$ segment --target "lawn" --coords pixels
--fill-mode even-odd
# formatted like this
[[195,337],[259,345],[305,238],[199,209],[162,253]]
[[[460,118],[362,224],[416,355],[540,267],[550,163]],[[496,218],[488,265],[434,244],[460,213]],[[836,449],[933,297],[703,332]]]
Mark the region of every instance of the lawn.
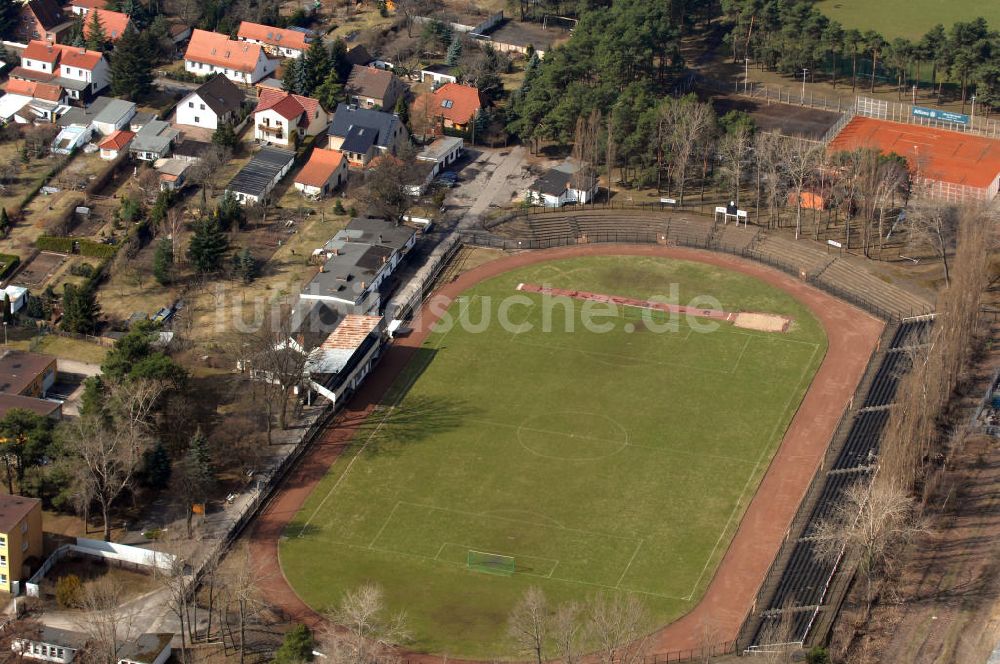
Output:
[[899,37],[917,40],[936,24],[941,23],[948,29],[957,21],[971,21],[981,16],[985,18],[992,29],[1000,29],[1000,3],[980,0],[880,0],[874,3],[867,0],[822,0],[817,5],[827,16],[838,21],[848,28],[856,28],[863,31],[871,29],[877,31],[890,40]]
[[[660,625],[692,609],[704,591],[825,352],[827,339],[819,323],[793,298],[750,277],[698,263],[651,258],[591,257],[550,262],[510,272],[475,286],[449,309],[449,316],[472,323],[434,331],[360,435],[327,474],[288,527],[279,552],[286,577],[307,604],[321,610],[335,602],[345,590],[372,579],[384,586],[391,607],[407,610],[415,650],[478,658],[511,655],[504,634],[507,614],[525,588],[538,584],[553,602],[584,599],[598,592],[636,592]],[[794,320],[786,333],[753,332],[724,324],[699,332],[702,321],[679,320],[673,329],[657,330],[663,318],[644,320],[639,309],[625,309],[593,321],[610,326],[608,332],[582,326],[583,314],[594,303],[564,302],[548,312],[541,295],[516,292],[519,282],[634,297],[669,296],[674,283],[682,305],[698,294],[714,296],[724,309],[784,314]],[[470,549],[515,557],[515,575],[499,576],[467,569]],[[532,323],[532,330],[497,324],[504,310],[514,324]],[[516,293],[520,302],[502,306],[501,300]]]

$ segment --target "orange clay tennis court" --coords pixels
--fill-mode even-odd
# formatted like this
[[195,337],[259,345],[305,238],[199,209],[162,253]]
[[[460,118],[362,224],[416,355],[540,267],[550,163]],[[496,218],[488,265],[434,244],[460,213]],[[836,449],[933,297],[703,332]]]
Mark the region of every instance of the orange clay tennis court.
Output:
[[924,178],[931,181],[931,196],[955,200],[968,199],[989,200],[996,196],[1000,187],[1000,141],[954,131],[887,121],[858,116],[853,118],[828,146],[831,151],[848,151],[866,147],[878,148],[884,153],[894,152],[908,159],[911,165],[919,168]]

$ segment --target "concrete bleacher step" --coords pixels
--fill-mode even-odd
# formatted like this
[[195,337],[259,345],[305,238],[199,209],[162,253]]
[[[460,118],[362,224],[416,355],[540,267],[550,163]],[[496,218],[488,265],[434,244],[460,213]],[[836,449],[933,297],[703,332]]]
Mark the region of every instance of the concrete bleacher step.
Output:
[[848,261],[837,259],[819,277],[818,281],[851,292],[855,292],[876,305],[898,317],[904,317],[926,313],[932,309],[931,304],[913,293],[885,281],[870,272],[858,269]]
[[826,252],[804,243],[777,236],[767,235],[756,244],[757,251],[782,262],[794,264],[797,268],[811,273],[823,267],[829,260]]

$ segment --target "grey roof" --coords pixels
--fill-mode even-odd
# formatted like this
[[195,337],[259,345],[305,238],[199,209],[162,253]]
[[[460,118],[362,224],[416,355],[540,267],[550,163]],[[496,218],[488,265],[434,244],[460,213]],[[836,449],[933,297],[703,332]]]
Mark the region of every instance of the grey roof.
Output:
[[379,134],[377,129],[360,126],[352,126],[348,131],[346,136],[340,149],[343,151],[364,154],[368,152],[372,146],[376,145]]
[[131,114],[135,114],[136,104],[130,101],[112,98],[106,105],[96,116],[94,121],[104,123],[113,123],[126,116],[131,118]]
[[570,162],[566,161],[550,169],[535,181],[530,188],[530,190],[554,196],[562,195],[571,185],[577,189],[592,189],[597,180],[592,176],[586,179],[583,187],[573,181],[578,180],[583,176],[577,176],[578,166]]
[[152,120],[142,127],[135,137],[130,147],[131,152],[149,152],[162,153],[167,150],[171,142],[179,136],[179,132],[171,127],[167,122],[160,120]]
[[135,127],[140,127],[140,128],[151,121],[156,119],[156,112],[137,111],[130,121],[130,126]]
[[[134,103],[103,96],[99,96],[86,108],[73,107],[60,117],[57,123],[61,126],[65,127],[73,125],[88,126],[100,116],[102,116],[105,110],[109,108],[121,108],[121,105],[131,104],[134,108]],[[114,105],[113,102],[119,102]]]
[[429,65],[423,68],[422,71],[448,75],[457,76],[458,69],[459,68],[442,63],[438,63]]
[[332,303],[314,300],[300,300],[291,314],[291,335],[301,347],[308,351],[320,345],[339,324],[342,319],[350,311],[344,311]]
[[441,160],[451,152],[455,147],[464,145],[463,139],[458,137],[448,136],[443,136],[436,139],[422,150],[417,156],[418,159],[437,162]]
[[345,86],[345,90],[348,95],[358,95],[375,99],[385,100],[397,84],[395,76],[391,71],[355,64],[352,68]]
[[337,254],[327,260],[322,269],[307,285],[304,292],[319,296],[332,296],[356,302],[393,252],[391,248],[356,242],[346,242],[337,249]]
[[39,635],[35,638],[29,638],[28,640],[51,645],[78,650],[84,648],[87,642],[87,637],[84,633],[48,626],[43,626]]
[[351,128],[357,126],[376,130],[378,134],[375,144],[384,147],[390,144],[399,120],[397,116],[391,113],[366,109],[361,109],[354,106],[341,103],[337,108],[332,122],[328,130],[329,135],[346,138]]
[[168,648],[174,634],[164,633],[144,633],[136,639],[125,644],[116,655],[119,661],[126,660],[133,662],[139,662],[143,664],[152,664],[164,649]]
[[353,65],[366,65],[373,60],[365,46],[360,44],[349,49],[346,54],[346,58],[349,63]]
[[415,234],[414,230],[406,226],[398,225],[381,219],[364,217],[351,219],[345,228],[337,233],[324,247],[328,252],[337,249],[347,243],[362,243],[387,247],[395,251],[399,251],[403,249]]
[[238,112],[244,100],[244,96],[241,90],[223,74],[216,74],[194,91],[216,115],[223,115],[230,112]]
[[204,156],[205,153],[212,148],[212,144],[208,142],[195,140],[195,139],[186,138],[175,146],[173,152],[175,156],[186,158],[190,160],[199,159]]
[[58,76],[48,81],[52,84],[68,89],[76,91],[85,91],[91,84],[90,82],[73,78]]
[[265,147],[255,154],[247,164],[242,168],[228,185],[226,190],[242,193],[260,198],[267,194],[279,173],[289,165],[295,158],[295,152],[275,148]]

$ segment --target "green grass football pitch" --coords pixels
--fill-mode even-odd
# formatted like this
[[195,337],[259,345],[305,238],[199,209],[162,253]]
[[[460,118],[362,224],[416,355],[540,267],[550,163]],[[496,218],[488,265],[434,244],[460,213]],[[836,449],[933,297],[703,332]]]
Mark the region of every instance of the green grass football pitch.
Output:
[[[550,262],[513,271],[479,284],[454,303],[448,313],[484,330],[475,332],[460,324],[432,333],[389,395],[288,526],[279,549],[284,574],[303,600],[320,611],[336,603],[345,590],[371,580],[383,585],[392,608],[406,610],[417,650],[480,658],[509,654],[504,637],[507,613],[527,586],[540,585],[551,601],[582,600],[599,592],[637,592],[661,625],[692,609],[705,589],[827,348],[821,325],[789,295],[747,276],[694,262],[632,257],[591,257]],[[582,328],[583,301],[554,309],[552,331],[545,332],[541,295],[516,292],[520,282],[635,297],[666,296],[676,283],[681,305],[697,294],[714,296],[724,309],[786,314],[794,320],[787,333],[751,332],[723,323],[713,332],[700,332],[682,318],[675,331],[652,331],[665,317],[643,323],[640,310],[630,309],[597,320],[614,328],[601,334]],[[517,572],[501,577],[467,568],[469,550],[514,556]],[[536,329],[506,330],[495,321],[503,298],[517,294],[524,299],[507,310],[512,323],[531,323]],[[567,309],[575,331],[567,331]]]
[[879,0],[875,3],[868,0],[822,0],[817,5],[823,13],[847,27],[862,30],[875,30],[890,40],[899,37],[917,40],[935,25],[941,22],[948,31],[956,21],[968,22],[984,16],[992,29],[1000,29],[1000,3],[995,1],[973,0]]

